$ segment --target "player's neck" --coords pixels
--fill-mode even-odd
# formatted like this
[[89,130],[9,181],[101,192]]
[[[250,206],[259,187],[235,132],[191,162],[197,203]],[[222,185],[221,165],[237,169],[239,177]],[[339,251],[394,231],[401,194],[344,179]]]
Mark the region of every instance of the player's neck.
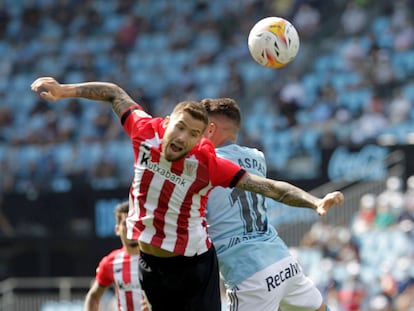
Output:
[[237,142],[230,140],[226,140],[228,141],[225,141],[216,148],[220,147],[224,147],[228,145],[234,144]]
[[139,253],[139,246],[135,246],[131,247],[132,246],[126,246],[126,249],[129,255],[138,255]]
[[233,135],[223,135],[219,141],[220,142],[216,145],[217,149],[218,147],[222,147],[227,145],[236,143],[237,140],[237,136]]

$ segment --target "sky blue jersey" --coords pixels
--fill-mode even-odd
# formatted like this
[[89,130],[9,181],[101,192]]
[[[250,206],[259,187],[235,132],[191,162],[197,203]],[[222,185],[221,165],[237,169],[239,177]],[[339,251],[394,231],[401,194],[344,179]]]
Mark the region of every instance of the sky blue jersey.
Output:
[[[208,230],[217,251],[221,272],[228,288],[232,288],[255,273],[276,262],[290,255],[287,246],[279,236],[275,228],[269,224],[266,209],[266,197],[236,188],[215,187],[210,194],[207,206],[207,220],[209,225]],[[228,144],[216,149],[217,155],[230,160],[238,164],[250,173],[266,177],[267,169],[264,154],[257,149],[240,146],[236,144]]]

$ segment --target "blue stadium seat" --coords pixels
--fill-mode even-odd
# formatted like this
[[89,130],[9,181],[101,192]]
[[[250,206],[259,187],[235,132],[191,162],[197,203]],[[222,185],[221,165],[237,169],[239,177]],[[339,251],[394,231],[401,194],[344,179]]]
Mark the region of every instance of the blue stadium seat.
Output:
[[[165,34],[142,34],[138,36],[136,43],[135,48],[140,51],[150,51],[154,53],[167,51],[170,48],[168,47],[170,43],[169,37],[164,35]],[[162,58],[162,53],[161,56]]]
[[330,81],[333,86],[337,92],[345,91],[346,92],[348,87],[355,85],[359,82],[361,81],[361,76],[359,73],[355,72],[339,72],[341,73],[336,73],[331,75],[331,79]]
[[259,65],[252,60],[253,61],[239,63],[237,66],[239,72],[246,84],[248,84],[260,81],[262,83],[268,83],[265,81],[270,81],[275,73],[275,72]]
[[[102,28],[103,32],[110,33],[115,33],[123,26],[126,21],[125,18],[117,14],[113,14],[113,10],[111,14],[107,14],[105,20],[105,21],[102,26]],[[113,3],[112,1],[107,1],[109,2],[105,2],[105,5]]]
[[318,147],[318,142],[320,138],[321,135],[319,131],[315,129],[311,128],[307,128],[306,130],[302,131],[301,135],[301,144],[304,148],[307,151],[312,152],[317,151]]
[[378,36],[380,36],[386,29],[390,29],[391,25],[391,21],[390,17],[384,15],[380,15],[382,16],[375,17],[371,24],[371,30]]
[[326,72],[330,70],[331,68],[331,58],[332,58],[330,54],[323,54],[325,55],[321,55],[316,58],[314,65],[315,70],[319,72]]
[[130,169],[133,165],[134,158],[133,151],[130,140],[114,140],[109,142],[104,146],[105,159],[106,158],[116,160],[123,163],[127,163],[128,165],[128,169]]
[[54,147],[54,158],[56,162],[59,166],[63,167],[68,164],[73,160],[75,146],[72,143],[68,142],[63,142],[65,143],[56,144]]
[[17,157],[19,165],[19,170],[21,174],[26,175],[28,172],[28,170],[32,163],[36,163],[40,160],[41,156],[41,150],[34,145],[24,145],[19,148],[18,151]]
[[414,67],[414,50],[410,50],[408,51],[402,51],[393,53],[391,61],[393,66],[393,68],[397,76],[397,77],[400,81],[405,79],[407,78],[411,75],[413,75]]
[[372,95],[372,91],[369,89],[357,89],[359,90],[345,91],[341,92],[338,94],[339,99],[339,103],[344,106],[352,112],[357,112],[359,111],[368,105],[371,99]]
[[209,81],[211,82],[206,82],[201,86],[197,89],[199,97],[202,98],[210,98],[219,97],[222,92],[222,84],[218,83],[217,83],[214,81]]
[[8,149],[5,143],[0,143],[0,162],[4,160],[6,160],[6,156]]
[[413,104],[414,104],[414,83],[409,83],[411,84],[405,84],[407,85],[403,86],[402,91],[403,95],[410,99]]
[[405,123],[401,123],[393,125],[388,127],[381,133],[383,135],[385,134],[392,135],[398,144],[403,144],[407,143],[407,135],[414,132],[414,124],[411,122],[403,122]]
[[50,302],[43,303],[39,311],[82,311],[84,307],[84,302],[82,301],[48,301]]
[[78,144],[78,155],[80,159],[82,159],[85,168],[91,168],[96,164],[103,159],[104,155],[103,146],[101,143],[96,142],[94,143],[89,142],[87,143],[82,143]]
[[307,106],[311,105],[317,98],[318,96],[318,92],[320,88],[326,85],[326,84],[329,80],[329,74],[323,72],[317,71],[313,71],[315,72],[308,73],[302,76],[301,80],[301,84],[302,84],[306,92],[305,102],[304,105]]

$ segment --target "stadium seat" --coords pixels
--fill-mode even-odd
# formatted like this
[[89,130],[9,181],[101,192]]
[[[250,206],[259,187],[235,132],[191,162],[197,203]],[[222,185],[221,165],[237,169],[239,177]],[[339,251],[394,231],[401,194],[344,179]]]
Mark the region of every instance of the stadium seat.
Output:
[[344,91],[339,93],[339,103],[344,106],[352,112],[354,113],[360,111],[369,104],[370,101],[372,96],[372,91],[369,89],[358,89],[360,90]]
[[82,301],[51,301],[45,303],[41,306],[39,311],[82,311],[84,308],[84,302]]
[[347,92],[348,90],[347,88],[356,84],[361,81],[361,76],[359,73],[355,72],[339,72],[341,73],[336,73],[331,75],[331,79],[330,81],[333,86],[337,92],[339,92],[343,91]]
[[371,30],[378,36],[382,35],[384,32],[384,30],[389,29],[391,26],[391,22],[390,17],[383,15],[375,17],[371,24]]
[[403,86],[403,90],[402,88],[403,95],[410,99],[413,104],[414,102],[414,83],[409,83],[411,84],[405,84],[407,85]]

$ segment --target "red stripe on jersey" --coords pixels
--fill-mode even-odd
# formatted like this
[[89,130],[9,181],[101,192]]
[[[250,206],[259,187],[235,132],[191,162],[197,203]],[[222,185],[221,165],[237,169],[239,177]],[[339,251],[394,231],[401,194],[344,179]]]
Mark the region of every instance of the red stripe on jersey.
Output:
[[[205,166],[199,163],[196,173],[196,177],[193,183],[187,192],[184,200],[180,207],[180,213],[177,222],[177,240],[175,245],[174,252],[179,254],[184,253],[188,243],[188,239],[189,229],[188,231],[189,218],[191,217],[190,212],[192,208],[194,194],[198,194],[199,190],[207,186],[209,178],[208,177],[208,171]],[[200,215],[204,214],[205,204],[201,204],[199,210]],[[208,232],[207,231],[206,227],[203,228]],[[204,201],[201,199],[201,203]]]
[[[129,255],[125,251],[124,255],[122,267],[122,275],[124,282],[124,284],[130,284],[131,282],[131,264],[130,260],[128,260]],[[128,310],[134,310],[133,296],[132,291],[126,291],[125,294],[127,309]]]
[[180,254],[185,253],[185,250],[188,243],[188,226],[190,214],[192,198],[192,194],[191,189],[195,186],[193,184],[186,196],[180,208],[180,213],[177,222],[177,231],[176,229],[177,236],[177,240],[174,249],[174,253]]
[[[160,247],[165,236],[164,228],[165,224],[165,216],[168,210],[168,204],[175,187],[175,184],[168,180],[164,182],[164,184],[160,192],[160,196],[158,201],[158,205],[154,212],[154,225],[156,232],[152,240],[151,244],[155,243],[156,246]],[[172,162],[170,170],[179,176],[182,174],[183,168],[183,161]],[[153,153],[153,161],[159,162],[160,158],[160,153]]]
[[154,220],[153,224],[156,231],[151,241],[151,245],[158,246],[156,247],[161,247],[163,241],[165,237],[164,227],[165,225],[165,216],[168,210],[168,203],[171,196],[176,185],[167,180],[162,187],[159,198],[157,207],[154,211]]
[[114,274],[114,265],[112,264],[114,259],[113,255],[111,254],[113,256],[107,256],[106,259],[110,264],[106,265],[108,266],[108,271],[104,271],[106,272],[106,277],[108,277],[111,281],[111,283],[115,281]]

